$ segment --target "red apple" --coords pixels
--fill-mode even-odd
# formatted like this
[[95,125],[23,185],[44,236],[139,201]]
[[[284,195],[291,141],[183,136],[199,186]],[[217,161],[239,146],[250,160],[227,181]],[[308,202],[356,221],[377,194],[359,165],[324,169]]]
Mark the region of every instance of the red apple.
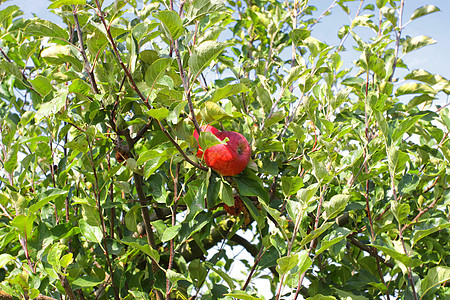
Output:
[[[210,132],[214,134],[215,135],[220,132],[218,129],[210,125],[204,125],[199,129],[204,132]],[[202,158],[203,154],[203,152],[199,144],[198,146],[198,150],[196,155],[198,158]],[[198,143],[199,134],[196,129],[194,131],[193,135],[197,142]]]
[[218,144],[207,149],[204,154],[204,158],[207,166],[211,168],[221,175],[224,176],[233,176],[242,172],[246,167],[249,162],[251,154],[251,151],[249,143],[243,135],[239,133],[231,131],[223,131],[223,132],[214,133],[219,140],[230,139],[224,144]]

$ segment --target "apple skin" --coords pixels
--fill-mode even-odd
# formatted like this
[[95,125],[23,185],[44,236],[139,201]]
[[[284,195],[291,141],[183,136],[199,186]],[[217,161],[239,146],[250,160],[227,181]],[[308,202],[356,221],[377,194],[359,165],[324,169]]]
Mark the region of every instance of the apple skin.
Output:
[[[216,135],[220,132],[218,129],[210,125],[203,125],[199,128],[204,132],[210,132]],[[201,148],[199,144],[198,146],[198,150],[196,154],[196,155],[198,158],[202,158],[203,154],[203,150]],[[196,129],[194,131],[193,135],[197,142],[198,143],[199,134]]]
[[204,158],[207,166],[211,168],[221,175],[224,176],[233,176],[242,172],[248,164],[251,156],[251,149],[249,143],[243,135],[239,133],[231,131],[222,131],[214,135],[221,140],[229,139],[226,144],[218,144],[207,149],[204,154]]

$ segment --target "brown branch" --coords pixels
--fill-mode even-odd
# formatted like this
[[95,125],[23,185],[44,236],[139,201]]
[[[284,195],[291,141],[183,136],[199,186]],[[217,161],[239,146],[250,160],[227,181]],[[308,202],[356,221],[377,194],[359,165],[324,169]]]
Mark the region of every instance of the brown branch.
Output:
[[116,300],[120,300],[120,296],[118,288],[115,284],[113,279],[114,271],[110,258],[109,251],[106,242],[106,238],[108,237],[106,229],[105,220],[104,220],[102,208],[100,200],[100,192],[97,173],[94,161],[94,158],[92,150],[91,142],[90,142],[88,134],[86,134],[86,139],[89,146],[89,150],[90,158],[86,155],[90,163],[93,170],[94,180],[93,190],[95,197],[101,225],[101,229],[103,237],[103,244],[104,248],[103,250],[110,273],[111,278],[111,282],[114,292],[114,296]]
[[77,299],[66,277],[62,275],[59,275],[59,279],[66,293],[66,294],[70,300],[77,300]]
[[118,60],[127,77],[130,82],[132,89],[137,93],[139,97],[149,109],[151,108],[147,100],[143,95],[137,86],[134,80],[130,71],[125,65],[121,57],[111,33],[109,26],[106,23],[103,13],[101,9],[101,6],[98,0],[95,0],[98,12],[98,16],[99,16],[105,28],[106,32],[114,53]]
[[163,132],[167,137],[170,141],[176,148],[186,161],[188,162],[195,167],[204,171],[208,171],[208,168],[195,162],[189,158],[186,154],[178,144],[167,131],[163,124],[158,120],[158,123],[160,127]]
[[99,94],[99,92],[93,72],[91,66],[87,57],[83,41],[83,38],[81,29],[78,18],[76,6],[72,5],[74,19],[77,29],[77,33],[80,44],[81,53],[84,61],[85,72],[86,71],[89,77],[92,88],[95,94]]
[[[171,208],[171,223],[172,227],[175,226],[176,222],[176,215],[178,200],[182,193],[178,194],[178,183],[179,179],[180,163],[177,163],[176,167],[175,176],[172,176],[173,180],[174,192],[173,190],[174,195],[173,204]],[[174,238],[170,240],[170,245],[169,260],[167,270],[169,270],[172,268],[175,252]],[[171,293],[170,284],[170,280],[168,277],[166,280],[166,300],[170,300],[170,291]]]
[[[402,23],[404,4],[404,0],[401,0],[399,13],[398,28],[399,28],[397,32],[396,33],[396,43],[394,53],[394,60],[392,68],[392,73],[389,79],[389,82],[392,82],[396,68],[397,64],[399,48],[400,44],[401,35],[403,27]],[[415,299],[417,299],[417,296],[413,287],[413,294]]]
[[[143,188],[143,177],[139,174],[133,171],[133,176],[138,197],[139,201],[141,204],[141,213],[144,223],[148,245],[153,249],[156,249],[156,245],[153,231],[151,225],[150,217],[147,200]],[[128,145],[134,145],[130,133],[129,129],[127,129],[123,132]],[[158,263],[150,256],[153,274],[157,273],[159,269]],[[163,300],[163,295],[158,290],[154,289],[155,295],[156,293],[157,300]],[[130,154],[133,149],[132,147],[128,147]],[[151,283],[152,290],[153,289],[154,279]]]
[[[242,288],[243,291],[245,291],[250,282],[250,281],[255,270],[260,260],[265,252],[264,249],[264,245],[261,245],[261,247],[258,253],[252,254],[255,258],[255,259],[254,263],[245,283]],[[248,241],[241,237],[238,238],[240,238],[242,243],[247,244],[245,243],[251,244],[247,246],[255,249],[251,251],[257,250],[256,249],[256,247],[254,247],[254,245],[248,242]],[[232,239],[238,237],[236,234]],[[248,249],[245,247],[244,247],[244,248]]]
[[172,42],[174,42],[174,48],[177,61],[181,78],[183,83],[183,85],[191,116],[191,119],[194,124],[195,130],[200,133],[201,131],[200,127],[197,121],[192,101],[190,92],[189,83],[186,77],[185,70],[184,70],[179,48],[179,44],[178,39]]
[[419,212],[416,216],[410,223],[406,224],[402,227],[402,231],[406,230],[409,227],[417,222],[419,218],[429,210],[433,208],[436,204],[439,199],[441,199],[442,198],[437,198],[427,207],[421,210],[419,210]]
[[349,241],[351,243],[360,249],[366,252],[387,266],[387,267],[391,268],[395,267],[393,266],[395,265],[387,261],[385,261],[385,259],[378,255],[377,251],[375,248],[368,246],[361,242],[353,236],[351,235],[350,234],[347,238]]

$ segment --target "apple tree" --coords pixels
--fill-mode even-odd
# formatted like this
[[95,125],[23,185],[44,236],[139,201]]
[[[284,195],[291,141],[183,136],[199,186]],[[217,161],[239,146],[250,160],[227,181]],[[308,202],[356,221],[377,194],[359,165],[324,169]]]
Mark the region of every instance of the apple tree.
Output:
[[[450,93],[449,80],[424,69],[409,69],[404,57],[420,55],[421,48],[437,42],[425,32],[413,37],[404,33],[410,23],[441,11],[437,6],[425,4],[406,14],[406,0],[349,1],[329,0],[329,7],[319,10],[319,1],[297,0],[216,0],[148,1],[54,0],[47,8],[55,14],[51,21],[37,17],[24,18],[20,7],[10,2],[0,3],[0,221],[0,299],[440,299],[449,297],[450,263],[449,208],[450,113],[442,99]],[[238,132],[248,141],[252,157],[241,173],[223,177],[205,158],[206,153],[233,145],[234,138],[222,134],[227,131]],[[315,36],[322,22],[339,10],[350,17],[331,29],[340,42],[330,45]],[[203,125],[215,126],[216,130],[200,131]]]

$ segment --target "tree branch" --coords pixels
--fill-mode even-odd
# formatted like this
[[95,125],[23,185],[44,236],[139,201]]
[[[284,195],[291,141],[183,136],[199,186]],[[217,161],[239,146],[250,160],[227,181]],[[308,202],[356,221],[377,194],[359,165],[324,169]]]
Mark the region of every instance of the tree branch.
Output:
[[86,71],[89,77],[92,88],[95,94],[99,94],[99,92],[93,72],[85,51],[85,47],[84,46],[82,33],[78,18],[77,12],[76,5],[72,5],[74,19],[77,29],[77,33],[80,44],[81,53],[84,61],[85,72]]

